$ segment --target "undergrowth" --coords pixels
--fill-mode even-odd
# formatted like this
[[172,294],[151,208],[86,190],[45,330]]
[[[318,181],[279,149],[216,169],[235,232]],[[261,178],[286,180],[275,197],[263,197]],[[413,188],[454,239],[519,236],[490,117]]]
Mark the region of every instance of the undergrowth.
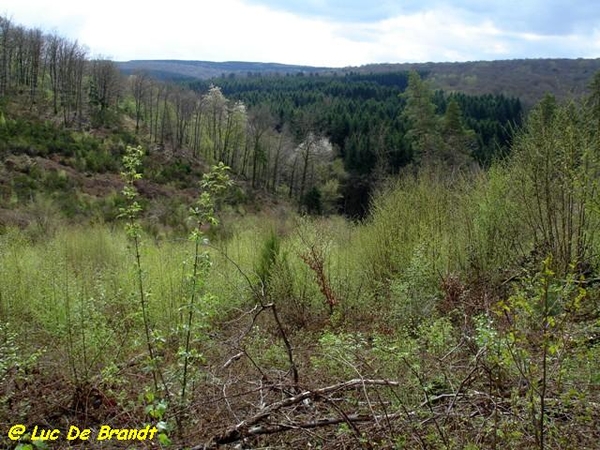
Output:
[[[360,224],[338,218],[313,218],[265,213],[243,217],[220,214],[226,205],[215,200],[219,186],[227,184],[223,165],[206,174],[191,210],[191,238],[150,233],[141,226],[137,170],[131,170],[123,207],[128,230],[99,225],[90,229],[63,224],[57,216],[39,224],[54,233],[6,228],[0,236],[0,326],[2,429],[18,418],[28,424],[49,423],[57,427],[73,422],[133,428],[150,422],[160,427],[163,446],[203,444],[210,448],[240,441],[250,446],[318,446],[322,448],[593,448],[598,441],[600,324],[597,256],[597,154],[592,152],[594,131],[583,137],[542,132],[546,126],[571,128],[585,113],[569,105],[549,115],[533,115],[535,136],[564,144],[557,159],[569,165],[573,180],[541,176],[534,177],[522,167],[538,158],[536,143],[528,135],[517,141],[513,157],[488,172],[473,171],[451,176],[424,168],[382,189],[373,199],[372,215]],[[586,143],[583,153],[572,152],[574,141]],[[227,233],[218,232],[217,217],[222,217]]]

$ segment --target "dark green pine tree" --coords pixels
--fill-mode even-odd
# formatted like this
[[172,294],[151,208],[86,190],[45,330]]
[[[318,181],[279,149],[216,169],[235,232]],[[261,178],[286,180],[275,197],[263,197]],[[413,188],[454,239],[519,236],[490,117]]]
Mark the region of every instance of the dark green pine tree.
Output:
[[438,154],[441,143],[439,128],[439,123],[436,113],[436,107],[433,101],[433,97],[432,92],[427,85],[421,78],[417,72],[413,71],[409,74],[407,89],[402,95],[406,101],[406,105],[402,115],[404,119],[408,122],[408,129],[406,137],[412,148],[415,162],[420,165],[427,165],[434,164],[438,158]]
[[596,126],[596,130],[600,133],[600,72],[597,72],[594,77],[589,87],[590,90],[590,94],[588,98],[588,107],[589,107]]
[[467,167],[473,162],[472,153],[477,147],[477,142],[475,133],[471,130],[466,128],[463,123],[462,112],[460,106],[456,100],[452,98],[448,103],[442,122],[442,128],[441,132],[443,141],[439,154],[440,158],[439,162],[453,171]]

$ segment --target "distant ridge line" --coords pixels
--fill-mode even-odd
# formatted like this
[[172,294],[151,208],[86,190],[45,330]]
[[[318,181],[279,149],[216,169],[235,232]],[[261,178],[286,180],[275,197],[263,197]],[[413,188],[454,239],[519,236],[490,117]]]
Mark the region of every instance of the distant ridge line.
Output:
[[538,101],[547,93],[554,95],[560,100],[572,96],[578,96],[585,93],[595,73],[600,71],[600,58],[590,59],[546,58],[532,59],[456,62],[394,63],[380,63],[361,66],[340,68],[272,63],[233,61],[219,62],[169,59],[161,60],[137,60],[117,62],[121,70],[127,74],[143,71],[157,78],[180,81],[217,78],[224,76],[269,75],[280,74],[315,74],[378,73],[415,70],[428,74],[427,78],[434,88],[474,95],[491,94],[501,94],[520,98],[526,107],[530,107]]

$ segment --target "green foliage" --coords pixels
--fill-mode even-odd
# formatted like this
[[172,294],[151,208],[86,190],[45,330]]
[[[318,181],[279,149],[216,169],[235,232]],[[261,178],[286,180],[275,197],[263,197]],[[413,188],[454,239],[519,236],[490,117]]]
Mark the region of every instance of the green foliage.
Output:
[[402,113],[409,124],[409,130],[407,133],[407,137],[415,153],[415,159],[417,163],[429,164],[437,159],[434,154],[441,145],[439,133],[439,124],[436,114],[436,107],[433,102],[433,92],[421,78],[418,73],[413,71],[409,75],[408,87],[403,95],[406,101],[406,107]]
[[490,168],[489,172],[479,178],[474,186],[471,207],[473,218],[473,228],[469,238],[467,252],[469,269],[475,277],[481,277],[495,278],[500,276],[500,272],[516,264],[521,255],[522,246],[529,238],[518,219],[520,214],[520,203],[508,194],[512,190],[511,181],[511,171],[503,164],[497,164]]
[[[402,232],[394,221],[374,225],[383,215],[366,224],[350,224],[339,218],[285,222],[281,217],[249,217],[238,219],[227,242],[214,242],[248,274],[257,268],[262,248],[268,261],[273,253],[269,235],[275,229],[279,250],[266,272],[270,273],[268,288],[292,340],[301,378],[318,386],[350,379],[384,378],[399,382],[400,388],[385,387],[367,398],[373,408],[382,403],[388,412],[407,410],[417,420],[401,424],[410,449],[417,436],[442,446],[444,438],[457,447],[475,441],[482,448],[491,446],[491,435],[515,449],[534,438],[539,429],[544,350],[547,356],[545,439],[566,445],[595,423],[577,393],[596,398],[598,346],[590,342],[599,327],[583,319],[594,307],[595,290],[577,276],[563,277],[552,272],[550,263],[540,273],[521,279],[521,288],[493,310],[484,311],[472,325],[469,316],[446,315],[436,306],[424,313],[418,300],[439,306],[439,271],[444,252],[451,254],[451,245],[437,255],[429,244],[431,216],[411,222],[406,214],[403,221],[416,234],[401,247],[403,241],[392,241],[395,253],[408,255],[408,261],[398,257],[390,277],[371,284],[371,264],[361,246],[386,223],[391,224],[390,234]],[[192,287],[194,258],[187,241],[152,241],[141,230],[144,282],[152,343],[157,355],[156,364],[144,363],[145,345],[137,275],[130,268],[126,232],[100,227],[91,230],[67,228],[44,240],[32,241],[26,233],[10,229],[0,240],[0,306],[19,330],[43,330],[45,339],[64,351],[51,356],[52,363],[100,386],[112,386],[106,395],[119,394],[119,405],[142,421],[165,422],[165,438],[180,443],[180,435],[196,429],[195,412],[212,410],[205,399],[221,399],[220,382],[228,382],[227,392],[244,392],[245,381],[277,376],[289,367],[287,352],[276,340],[272,323],[261,316],[242,342],[245,358],[222,370],[224,355],[231,350],[221,336],[231,332],[235,339],[248,328],[239,326],[240,311],[249,310],[254,298],[245,281],[220,252],[205,247],[214,266],[207,272],[203,256],[198,261],[197,284]],[[342,301],[333,319],[327,322],[322,294],[311,270],[298,256],[316,241],[325,254],[325,270],[334,291]],[[454,199],[452,225],[437,228],[439,235],[448,234],[460,241],[461,211],[479,211],[483,195],[469,195],[465,185],[453,185],[448,198]],[[435,204],[440,214],[445,196],[423,180],[421,185],[406,182],[397,198],[412,207],[435,193],[441,202],[425,203],[422,215]],[[172,396],[170,400],[152,388],[153,399],[127,403],[129,397],[137,398],[141,385],[148,385],[153,368],[161,367]],[[13,350],[2,350],[11,361],[11,354],[29,355],[22,340],[27,336],[37,342],[38,336],[10,331],[17,340]],[[460,410],[477,400],[479,407],[493,408],[495,403],[507,414],[469,416],[470,409]],[[349,396],[338,394],[353,411],[364,406],[359,388]],[[410,322],[394,308],[407,308],[405,298],[411,298],[415,319]],[[185,409],[180,409],[183,366],[188,361]],[[416,426],[431,417],[437,417],[441,432],[430,426]],[[571,416],[568,428],[562,428],[553,413]],[[453,403],[455,408],[444,425],[444,413]],[[377,432],[367,429],[367,439],[379,439]],[[235,397],[229,394],[232,409],[238,411]],[[486,189],[485,180],[478,180],[477,189]],[[453,421],[455,417],[470,417],[469,422]],[[190,330],[190,343],[186,351],[185,336]],[[428,397],[432,402],[433,413],[424,403]],[[192,308],[190,293],[198,295]],[[193,311],[191,326],[187,316]]]
[[16,118],[6,122],[5,126],[0,127],[0,141],[2,146],[2,150],[25,153],[31,156],[46,156],[52,154],[59,153],[69,156],[74,155],[77,148],[77,143],[73,138],[71,133],[67,130],[62,129],[50,122],[46,122],[35,120]]
[[424,172],[418,176],[406,176],[391,185],[374,198],[371,218],[360,232],[361,241],[357,248],[363,259],[368,262],[365,269],[371,283],[385,282],[402,275],[410,265],[417,250],[423,254],[430,267],[425,270],[433,276],[455,271],[466,265],[466,251],[469,241],[469,234],[473,217],[470,212],[471,205],[472,181],[465,179],[452,182],[440,179],[435,173],[431,174]]
[[529,434],[534,435],[538,447],[542,449],[552,433],[558,431],[559,424],[550,417],[548,410],[549,398],[560,398],[567,393],[569,381],[565,377],[564,363],[578,352],[577,346],[568,343],[576,331],[576,323],[573,319],[579,312],[588,294],[573,274],[569,274],[565,280],[558,277],[552,270],[552,258],[547,258],[538,272],[521,283],[522,287],[506,301],[500,301],[497,305],[494,318],[479,318],[477,343],[485,350],[488,361],[497,367],[498,385],[510,386],[513,404],[528,410],[530,415]]
[[171,431],[171,427],[168,422],[164,420],[168,409],[168,403],[163,399],[159,399],[151,392],[146,392],[143,396],[143,401],[145,405],[144,411],[146,415],[154,421],[157,421],[155,425],[159,433],[158,433],[157,438],[161,445],[167,447],[171,445],[172,441],[168,436],[168,432]]
[[[320,196],[319,202],[321,207],[320,209],[323,214],[328,215],[337,213],[339,209],[339,203],[342,197],[340,190],[340,183],[339,179],[329,179],[319,190]],[[341,177],[345,179],[345,176]]]
[[336,333],[326,332],[319,338],[319,343],[320,351],[318,356],[313,357],[312,363],[319,369],[325,371],[328,375],[340,380],[353,378],[362,367],[363,359],[367,353],[368,345],[367,339],[360,334],[354,335],[347,333]]
[[138,193],[134,183],[143,177],[138,170],[142,163],[144,151],[141,146],[136,147],[128,146],[123,157],[123,171],[121,175],[125,183],[122,193],[127,205],[121,209],[119,217],[125,219],[125,231],[133,246],[134,266],[137,289],[136,295],[139,300],[148,355],[147,370],[152,373],[155,393],[159,391],[159,379],[166,394],[170,394],[163,375],[163,369],[160,365],[160,358],[157,353],[157,347],[161,344],[162,336],[154,330],[151,320],[148,302],[149,294],[146,290],[144,272],[142,263],[141,240],[142,234],[139,219],[142,208],[138,200]]
[[463,169],[469,166],[473,161],[473,152],[478,146],[475,132],[465,127],[460,106],[455,98],[451,98],[447,105],[441,128],[441,134],[444,141],[441,152],[441,158],[443,166],[451,170]]
[[252,352],[252,357],[259,366],[276,370],[285,368],[289,366],[289,362],[288,357],[284,348],[280,343],[274,341],[272,337],[263,332],[264,333],[258,333],[249,340],[249,346]]
[[115,153],[118,148],[114,141],[105,143],[89,134],[73,132],[50,122],[46,122],[35,119],[28,119],[18,118],[11,121],[4,127],[0,127],[0,150],[17,154],[22,153],[32,156],[48,157],[52,155],[60,155],[71,165],[81,171],[97,172],[101,173],[108,172],[116,172],[118,165]]
[[391,321],[396,327],[413,326],[427,318],[436,317],[436,308],[441,296],[439,285],[438,275],[433,268],[433,265],[426,255],[424,246],[420,245],[415,249],[409,264],[399,277],[390,281],[391,299]]
[[267,288],[271,281],[274,268],[278,261],[280,253],[281,242],[279,237],[274,230],[271,230],[264,242],[261,252],[260,252],[256,270],[255,270],[264,288]]
[[307,213],[313,215],[320,215],[323,209],[322,202],[322,197],[321,192],[319,188],[314,186],[307,192],[306,192],[301,200],[301,204]]
[[189,186],[192,173],[192,167],[189,162],[181,161],[174,161],[167,164],[161,164],[160,167],[153,171],[147,167],[143,168],[147,178],[149,178],[158,183],[165,184],[171,183],[182,188]]
[[520,204],[519,215],[520,225],[533,241],[534,249],[542,257],[551,253],[553,264],[562,273],[566,273],[570,265],[589,261],[596,245],[596,231],[598,227],[598,210],[594,199],[598,196],[597,178],[600,171],[597,131],[592,125],[592,118],[586,109],[572,102],[558,106],[552,97],[547,97],[530,114],[526,127],[519,135],[515,143],[510,168],[511,197]]
[[195,316],[200,311],[196,311],[198,297],[203,294],[205,279],[208,275],[211,265],[211,260],[208,252],[200,253],[200,244],[208,241],[203,236],[202,227],[206,225],[216,226],[218,222],[215,210],[218,196],[224,192],[232,183],[228,174],[229,168],[222,163],[217,165],[213,166],[210,172],[205,174],[200,184],[201,193],[195,206],[190,209],[191,218],[195,221],[195,228],[190,235],[190,239],[194,244],[194,249],[191,272],[188,276],[188,293],[189,303],[187,307],[187,319],[184,323],[183,343],[178,352],[183,362],[183,367],[181,379],[181,394],[180,401],[182,409],[186,407],[186,390],[191,378],[188,370],[194,362],[200,361],[203,356],[192,348],[192,336]]
[[11,323],[0,323],[0,383],[4,383],[8,377],[15,379],[22,378],[26,378],[26,374],[34,368],[39,359],[44,353],[44,349],[39,349],[31,353],[27,353],[20,347],[18,334],[12,328]]
[[135,147],[128,146],[125,154],[123,157],[123,165],[124,169],[121,175],[126,184],[121,192],[127,203],[127,206],[120,209],[119,218],[123,218],[127,221],[126,225],[128,235],[133,239],[138,239],[140,236],[140,226],[138,220],[142,209],[140,204],[137,199],[138,193],[134,183],[143,176],[137,171],[141,165],[141,161],[144,151],[141,146]]
[[221,162],[212,167],[210,172],[204,175],[200,183],[201,193],[195,206],[191,208],[190,212],[196,223],[198,228],[203,225],[218,225],[218,220],[216,216],[215,210],[219,196],[233,184],[228,176],[229,167]]
[[[116,64],[107,60],[87,61],[85,49],[58,36],[47,36],[8,26],[5,42],[7,55],[28,54],[5,63],[6,101],[2,111],[4,124],[0,128],[0,151],[55,158],[87,174],[117,172],[119,159],[126,145],[136,146],[143,140],[153,155],[160,156],[145,168],[145,178],[184,189],[194,182],[197,171],[194,164],[182,158],[171,158],[170,151],[175,150],[212,163],[223,160],[237,174],[252,179],[252,188],[272,192],[283,191],[286,187],[308,211],[329,213],[340,210],[351,217],[364,217],[373,185],[387,175],[394,174],[420,157],[416,134],[427,137],[429,152],[435,151],[446,166],[461,167],[469,164],[471,156],[486,164],[505,151],[512,139],[508,124],[519,121],[520,103],[499,95],[475,97],[457,93],[447,97],[440,92],[432,93],[424,83],[417,97],[428,98],[429,119],[416,122],[411,95],[399,97],[407,88],[409,94],[420,84],[415,81],[420,75],[403,72],[286,77],[232,77],[192,83],[192,89],[162,83],[139,74],[126,81],[121,79]],[[328,158],[319,155],[312,160],[342,161],[349,176],[337,177],[305,159],[300,190],[295,159],[289,157],[310,134],[323,136],[333,145]],[[454,115],[458,103],[463,112],[464,133],[455,131],[441,140],[436,128],[444,111]],[[135,119],[135,131],[129,119]]]
[[[266,107],[275,119],[278,132],[288,126],[297,143],[305,139],[307,119],[311,124],[312,132],[325,135],[334,146],[349,175],[340,192],[344,198],[343,209],[347,215],[363,217],[368,205],[368,198],[372,185],[358,181],[364,177],[371,180],[397,171],[415,161],[418,144],[411,149],[411,144],[419,133],[428,138],[431,149],[441,154],[440,159],[451,165],[463,166],[474,157],[479,163],[490,164],[498,155],[506,153],[511,140],[512,124],[520,124],[521,107],[519,101],[498,95],[472,96],[453,94],[446,96],[439,92],[433,93],[423,81],[420,93],[429,99],[429,118],[421,123],[414,122],[409,116],[415,117],[413,101],[407,102],[406,88],[410,85],[409,92],[420,84],[414,81],[420,75],[403,72],[375,74],[348,74],[344,76],[294,77],[271,77],[267,76],[224,78],[192,84],[192,88],[201,93],[216,84],[227,97],[242,101],[249,106],[249,116],[254,110],[263,111]],[[463,112],[463,133],[454,133],[451,139],[444,141],[436,129],[441,116],[454,101]],[[451,112],[457,108],[450,106]]]

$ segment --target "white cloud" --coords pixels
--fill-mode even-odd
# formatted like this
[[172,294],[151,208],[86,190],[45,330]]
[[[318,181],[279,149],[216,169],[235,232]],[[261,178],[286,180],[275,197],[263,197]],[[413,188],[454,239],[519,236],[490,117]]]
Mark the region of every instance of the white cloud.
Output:
[[342,65],[347,54],[340,55],[336,50],[337,45],[345,45],[334,34],[335,26],[320,20],[300,18],[289,13],[273,11],[265,7],[248,5],[238,0],[221,0],[217,2],[201,2],[193,3],[181,0],[171,1],[169,10],[146,8],[140,18],[134,7],[130,5],[125,12],[115,16],[110,12],[113,8],[99,12],[92,20],[88,19],[81,31],[81,40],[85,42],[95,51],[117,59],[168,59],[248,60],[314,64],[319,65]]
[[364,25],[357,25],[357,27],[367,28],[371,37],[369,53],[376,61],[405,61],[409,62],[436,61],[449,61],[475,59],[485,57],[500,57],[509,52],[507,46],[502,43],[502,32],[496,28],[492,22],[486,21],[477,25],[469,24],[456,13],[447,9],[438,9],[400,16],[384,20],[374,24]]
[[[106,0],[102,2],[27,0],[4,0],[4,12],[16,22],[57,32],[88,46],[91,53],[119,60],[142,59],[239,60],[332,66],[358,65],[375,62],[459,61],[479,59],[495,59],[525,57],[596,57],[600,55],[600,32],[597,28],[592,35],[547,36],[533,31],[513,31],[506,28],[506,21],[497,23],[483,9],[476,14],[471,10],[436,5],[427,10],[425,1],[421,9],[377,21],[363,22],[302,16],[243,0],[174,0],[160,4],[137,0]],[[313,7],[318,8],[322,0],[318,0]]]

